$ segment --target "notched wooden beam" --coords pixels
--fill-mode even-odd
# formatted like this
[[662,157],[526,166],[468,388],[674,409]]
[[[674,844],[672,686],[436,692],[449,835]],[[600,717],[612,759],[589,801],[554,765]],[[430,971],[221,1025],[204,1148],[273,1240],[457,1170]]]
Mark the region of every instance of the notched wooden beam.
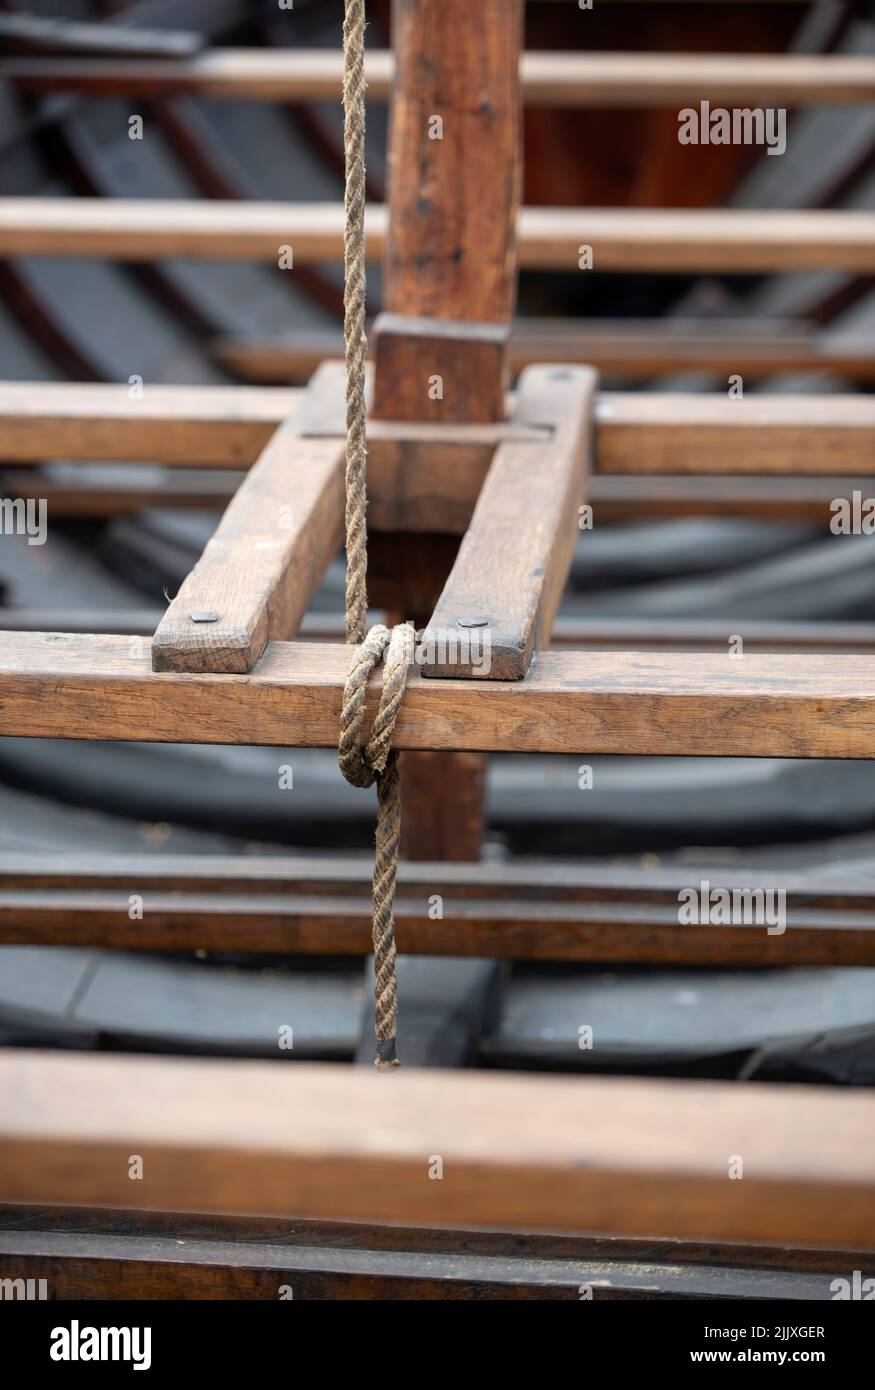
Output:
[[[278,428],[230,502],[220,524],[156,630],[152,648],[153,671],[244,673],[251,671],[271,639],[286,639],[294,636],[327,567],[342,545],[344,477],[344,441],[301,438],[301,424],[292,416]],[[322,385],[318,372],[309,396],[317,397]]]
[[423,675],[519,680],[526,676],[534,650],[547,644],[570,567],[592,451],[592,425],[597,376],[590,368],[540,366],[528,368],[521,379],[516,400],[515,424],[549,426],[553,435],[540,445],[505,443],[497,449],[455,563],[421,642]]

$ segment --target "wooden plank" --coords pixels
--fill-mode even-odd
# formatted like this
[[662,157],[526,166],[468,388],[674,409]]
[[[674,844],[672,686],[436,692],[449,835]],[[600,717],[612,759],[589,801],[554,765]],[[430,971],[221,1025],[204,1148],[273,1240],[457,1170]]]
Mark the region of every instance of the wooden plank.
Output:
[[[711,104],[742,105],[752,103],[845,105],[875,101],[875,60],[866,55],[650,53],[532,51],[521,55],[521,80],[526,103],[553,108],[608,108],[641,109],[710,100]],[[342,82],[342,56],[337,49],[267,50],[220,48],[175,62],[92,59],[11,59],[0,63],[0,76],[37,92],[81,90],[93,96],[194,94],[213,99],[295,102],[338,101]],[[365,57],[369,103],[387,102],[395,73],[392,51],[371,49]]]
[[[601,393],[596,402],[595,466],[598,475],[665,474],[670,489],[678,486],[673,475],[718,474],[841,476],[852,482],[875,475],[875,398],[864,395],[826,394],[813,396],[766,394],[731,401],[722,393]],[[170,467],[242,469],[252,465],[279,424],[304,398],[295,388],[146,386],[142,399],[131,400],[125,385],[0,383],[0,459],[21,465],[54,457],[71,460],[158,461]],[[403,503],[409,521],[430,508],[430,529],[464,531],[501,433],[489,425],[445,427],[405,425],[403,431],[385,422],[372,422],[369,443],[369,480],[376,529],[391,529],[399,508],[393,498],[407,473],[427,472],[427,478],[409,477]],[[694,496],[692,482],[682,479],[683,496]],[[746,479],[752,492],[760,480]]]
[[722,393],[674,395],[643,393],[602,393],[596,407],[596,466],[599,473],[734,474],[867,474],[875,466],[873,397],[861,396],[761,395],[735,400]]
[[[50,1274],[53,1297],[117,1297],[122,1288],[129,1297],[205,1297],[220,1291],[237,1298],[277,1297],[276,1269],[284,1259],[297,1270],[294,1296],[402,1297],[426,1277],[429,1297],[489,1298],[499,1296],[493,1281],[500,1283],[503,1297],[579,1297],[581,1281],[590,1283],[599,1302],[607,1298],[718,1297],[821,1299],[833,1278],[850,1269],[866,1267],[867,1251],[615,1237],[592,1237],[297,1220],[292,1225],[279,1219],[7,1204],[0,1208],[0,1261],[3,1276],[23,1276],[37,1258],[51,1263],[33,1271],[35,1279]],[[138,1267],[147,1245],[155,1263]],[[576,1277],[570,1289],[566,1277],[573,1269]],[[350,1277],[361,1276],[357,1288]]]
[[[680,924],[678,890],[652,892],[649,900],[563,901],[555,889],[545,902],[521,890],[520,896],[463,897],[447,881],[437,890],[442,901],[442,918],[431,918],[429,898],[402,886],[395,908],[397,945],[402,957],[452,957],[484,960],[726,967],[875,967],[875,912],[870,898],[860,911],[799,907],[791,900],[786,908],[786,929],[778,921],[770,935],[764,923]],[[360,897],[332,895],[329,884],[322,895],[285,892],[189,893],[150,888],[133,870],[130,879],[143,902],[143,919],[130,920],[130,893],[123,890],[0,889],[0,944],[134,950],[239,952],[311,956],[366,956],[372,949],[372,905],[363,885]],[[416,1054],[407,1060],[422,1066],[438,1055],[443,1065],[458,1064],[447,1053],[459,1044],[460,1038],[440,1040],[439,1029],[424,1023],[425,996],[447,1026],[446,1009],[440,1009],[427,968],[417,990],[424,996],[410,1014]],[[699,891],[705,872],[697,867],[685,886]],[[717,868],[710,887],[732,889]],[[373,1062],[373,1019],[368,1034],[368,1061]],[[778,892],[780,875],[771,875],[768,892]],[[460,1010],[459,994],[448,990],[447,998]],[[433,886],[441,881],[439,871],[432,865]],[[764,899],[773,915],[777,898]]]
[[[831,371],[858,381],[875,381],[875,356],[871,344],[834,341],[801,323],[776,321],[754,325],[727,320],[709,325],[700,321],[523,319],[514,323],[509,349],[511,367],[514,373],[539,362],[587,364],[610,376],[649,379],[680,371],[706,372],[728,376],[736,373],[755,380],[786,372]],[[225,338],[214,345],[213,356],[232,372],[251,383],[304,382],[324,359],[343,357],[342,335],[324,331],[262,339],[253,337]]]
[[[393,739],[397,748],[530,752],[614,754],[871,758],[875,744],[875,660],[871,656],[746,654],[740,661],[718,653],[587,652],[543,652],[525,682],[430,680],[412,672]],[[127,637],[8,633],[0,644],[0,728],[3,734],[34,737],[335,747],[348,655],[346,646],[272,642],[255,672],[245,675],[153,673],[148,641],[136,656]],[[380,682],[369,685],[368,718],[376,713]]]
[[[875,1180],[869,1155],[875,1100],[864,1094],[841,1094],[818,1088],[546,1077],[524,1078],[402,1071],[391,1080],[342,1067],[133,1059],[6,1052],[0,1059],[0,1199],[16,1201],[124,1205],[132,1201],[128,1156],[142,1154],[149,1177],[137,1199],[150,1208],[248,1212],[336,1220],[368,1220],[726,1239],[875,1246]],[[745,1181],[728,1180],[733,1154],[744,1157]],[[426,1180],[435,1153],[443,1159],[443,1182]]]
[[508,443],[497,449],[452,570],[425,633],[423,649],[433,640],[433,659],[427,654],[421,668],[425,676],[520,680],[526,677],[534,650],[547,644],[570,567],[589,467],[596,374],[585,367],[531,367],[521,377],[514,418],[518,422],[552,426],[552,440],[537,447]]
[[[810,269],[846,270],[863,274],[875,272],[875,213],[860,211],[649,210],[644,209],[522,208],[518,223],[519,258],[522,269],[577,271],[583,244],[593,247],[593,268],[603,271],[765,273]],[[116,260],[151,261],[176,257],[278,262],[281,247],[292,245],[296,265],[333,263],[342,260],[344,208],[339,204],[102,199],[90,198],[11,197],[0,200],[0,256],[102,257]],[[367,213],[368,254],[374,262],[383,259],[387,229],[386,207],[372,204]]]
[[[157,628],[152,646],[153,668],[157,671],[246,672],[256,664],[269,640],[293,638],[329,564],[342,546],[345,454],[344,443],[327,439],[303,439],[294,418],[281,424],[235,494],[196,566],[188,575]],[[318,372],[299,418],[305,421],[309,403],[318,397],[321,376]]]
[[252,465],[280,423],[300,406],[305,392],[296,389],[278,388],[169,386],[147,383],[140,395],[132,397],[128,385],[7,381],[0,383],[0,451],[3,459],[19,464],[47,459],[134,461],[153,460],[178,467],[246,468]]

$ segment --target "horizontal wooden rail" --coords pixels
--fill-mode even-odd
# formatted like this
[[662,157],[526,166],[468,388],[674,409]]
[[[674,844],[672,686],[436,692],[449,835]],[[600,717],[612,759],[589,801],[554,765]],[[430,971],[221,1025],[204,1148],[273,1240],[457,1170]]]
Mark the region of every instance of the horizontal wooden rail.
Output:
[[[875,213],[859,211],[648,210],[532,207],[521,210],[518,227],[520,265],[524,268],[573,272],[579,269],[583,247],[592,247],[592,268],[600,271],[769,272],[814,269],[875,273]],[[36,197],[0,199],[0,256],[100,257],[147,262],[175,257],[279,262],[289,246],[297,266],[342,261],[344,216],[342,204],[182,201]],[[373,261],[384,260],[387,225],[386,207],[375,205],[367,213],[368,254]]]
[[[865,655],[746,655],[739,660],[719,653],[585,652],[541,652],[528,678],[523,682],[430,680],[412,672],[393,740],[398,749],[614,754],[872,758],[875,753],[875,658]],[[21,736],[119,740],[336,747],[343,688],[349,665],[348,646],[273,642],[255,671],[247,676],[152,673],[150,642],[133,646],[125,637],[0,633],[0,733]],[[380,683],[374,679],[369,686],[368,715],[375,715]]]
[[[875,1178],[870,1158],[875,1098],[814,1088],[682,1082],[401,1072],[391,1080],[351,1068],[290,1063],[237,1063],[5,1052],[0,1055],[0,1200],[261,1214],[275,1216],[721,1239],[875,1246]],[[130,1153],[143,1157],[145,1178],[132,1193]],[[443,1182],[427,1179],[436,1154],[443,1160]],[[744,1162],[744,1181],[731,1180],[733,1154]]]
[[[521,862],[508,865],[402,864],[395,920],[401,953],[529,960],[748,966],[875,965],[875,890],[863,877],[836,882],[829,874],[773,873],[703,865],[655,872]],[[103,857],[100,862],[0,855],[0,942],[4,944],[91,946],[140,950],[210,950],[328,955],[368,955],[371,948],[370,870],[363,862],[202,857]],[[777,891],[784,894],[783,921],[732,926],[681,924],[678,916],[682,891],[703,883],[731,892],[762,889],[774,895],[763,900],[774,914]],[[429,916],[434,893],[442,898],[442,918],[436,922]],[[130,894],[142,899],[142,915],[130,920]]]
[[[555,107],[649,108],[708,99],[712,105],[766,102],[773,104],[851,104],[875,101],[875,60],[868,56],[585,52],[575,53],[531,51],[522,56],[521,74],[524,97],[528,104]],[[148,97],[185,93],[216,99],[293,102],[338,101],[341,92],[343,61],[339,50],[269,51],[222,48],[182,61],[76,58],[18,58],[0,62],[0,76],[35,91],[82,91],[94,96],[134,95]],[[374,104],[388,99],[394,74],[394,56],[387,50],[372,50],[366,60],[368,99]]]
[[[722,393],[686,394],[602,393],[597,398],[595,467],[598,475],[672,475],[653,484],[654,497],[679,488],[684,497],[694,496],[691,482],[673,475],[835,475],[854,480],[875,474],[875,396],[834,394],[811,396],[763,394],[732,401]],[[146,386],[141,399],[131,399],[127,386],[0,382],[0,460],[23,464],[55,458],[84,461],[156,461],[173,467],[242,469],[252,465],[281,421],[301,406],[304,392],[297,388]],[[435,506],[440,504],[443,475],[447,504],[453,493],[470,512],[488,466],[489,450],[484,450],[479,466],[462,474],[438,447],[430,452],[429,493]],[[395,472],[395,456],[388,448],[394,427],[371,423],[371,490],[380,493],[381,450],[385,440],[384,482]],[[614,493],[619,503],[635,483],[617,476]],[[761,491],[765,480],[750,478],[750,492]],[[773,497],[776,485],[765,485]]]
[[[841,342],[823,336],[807,324],[781,320],[756,326],[725,321],[709,324],[696,321],[610,320],[518,320],[511,338],[509,353],[512,369],[516,372],[536,363],[559,362],[586,364],[609,376],[642,379],[656,378],[675,372],[709,373],[759,379],[785,372],[831,371],[858,381],[875,382],[875,342]],[[325,331],[264,339],[250,337],[221,339],[213,346],[214,357],[235,374],[254,384],[306,382],[323,360],[344,357],[341,333]]]

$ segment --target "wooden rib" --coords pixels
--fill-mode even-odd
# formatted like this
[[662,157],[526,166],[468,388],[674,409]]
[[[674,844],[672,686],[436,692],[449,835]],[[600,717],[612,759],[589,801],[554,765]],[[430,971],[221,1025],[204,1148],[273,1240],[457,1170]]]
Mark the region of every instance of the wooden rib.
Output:
[[[544,1077],[534,1079],[402,1070],[389,1087],[381,1077],[342,1067],[95,1057],[7,1052],[0,1056],[0,1198],[7,1201],[130,1205],[129,1154],[143,1154],[149,1179],[138,1199],[150,1208],[381,1221],[804,1243],[875,1245],[875,1185],[870,1154],[875,1099],[816,1088]],[[434,1152],[442,1155],[446,1180],[433,1184],[423,1175]],[[745,1157],[745,1181],[728,1181],[727,1166],[733,1153]]]
[[[869,656],[811,655],[804,662],[793,656],[752,654],[740,659],[713,653],[587,653],[542,652],[525,682],[433,681],[412,673],[393,739],[397,748],[614,754],[872,758],[875,747],[875,659]],[[17,736],[336,747],[342,691],[348,668],[347,647],[272,642],[256,671],[246,676],[152,673],[147,641],[133,651],[127,637],[11,633],[3,635],[0,654],[0,733]],[[374,681],[369,688],[368,711],[374,715],[380,688]]]
[[[583,244],[593,247],[593,268],[601,271],[772,272],[808,269],[846,270],[861,273],[875,272],[875,213],[861,211],[633,210],[624,209],[528,208],[521,210],[518,227],[520,265],[524,268],[576,271]],[[340,262],[343,252],[343,207],[339,204],[181,201],[35,197],[0,200],[0,255],[93,257],[149,261],[177,257],[278,262],[281,247],[291,245],[298,265]],[[367,215],[368,254],[375,261],[383,260],[387,227],[386,207],[372,206]]]
[[[599,475],[689,474],[842,475],[851,483],[875,474],[875,398],[863,395],[828,394],[812,396],[765,394],[731,401],[721,393],[691,394],[600,393],[596,405],[596,470]],[[156,461],[173,467],[242,469],[252,464],[282,420],[300,406],[304,394],[295,388],[146,387],[142,400],[131,400],[124,385],[0,383],[0,458],[21,465],[54,457],[77,461]],[[369,454],[370,480],[378,529],[393,529],[398,512],[396,493],[401,477],[426,471],[408,467],[414,454],[428,462],[428,478],[409,477],[403,503],[410,516],[430,505],[432,529],[464,529],[496,446],[503,437],[493,426],[452,427],[452,436],[431,426],[396,428],[384,422],[372,422]],[[683,497],[696,497],[697,488],[689,478],[644,481],[655,499],[679,486]],[[612,495],[620,499],[641,484],[618,477]],[[751,476],[735,485],[744,496],[743,482],[752,495],[763,485]],[[325,430],[342,432],[336,420]],[[457,441],[451,450],[445,446],[448,436]],[[776,484],[765,483],[771,497]]]
[[[756,380],[784,372],[832,371],[859,381],[875,381],[875,352],[871,344],[834,342],[793,321],[751,326],[723,322],[709,325],[695,322],[557,320],[517,320],[510,341],[510,363],[515,372],[540,362],[587,364],[611,376],[646,379],[682,371],[735,374]],[[322,360],[343,357],[342,335],[326,332],[260,340],[252,337],[221,339],[214,347],[215,358],[238,376],[255,384],[306,381]]]
[[521,680],[527,674],[534,649],[547,644],[567,577],[578,533],[578,513],[590,467],[593,403],[597,379],[595,372],[580,367],[532,367],[521,377],[514,418],[517,423],[552,427],[552,439],[540,445],[504,444],[495,453],[457,557],[426,631],[437,643],[434,662],[428,656],[421,669],[426,676],[488,677],[498,680]]
[[[537,51],[522,55],[521,72],[524,96],[528,104],[567,108],[603,107],[633,109],[707,100],[731,105],[766,100],[775,104],[851,104],[875,101],[875,60],[867,56],[730,54],[570,53]],[[37,91],[84,90],[90,95],[134,95],[151,97],[175,93],[191,93],[214,99],[296,102],[337,101],[342,85],[342,56],[337,49],[276,52],[218,48],[184,62],[14,59],[0,63],[0,76]],[[394,74],[393,54],[385,50],[371,50],[366,59],[369,102],[387,101]]]
[[[153,668],[158,671],[246,672],[253,668],[269,640],[293,638],[329,563],[342,546],[345,451],[344,442],[328,439],[302,439],[293,417],[279,427],[231,500],[218,528],[156,629],[152,648]],[[320,389],[318,372],[304,405],[305,412]]]

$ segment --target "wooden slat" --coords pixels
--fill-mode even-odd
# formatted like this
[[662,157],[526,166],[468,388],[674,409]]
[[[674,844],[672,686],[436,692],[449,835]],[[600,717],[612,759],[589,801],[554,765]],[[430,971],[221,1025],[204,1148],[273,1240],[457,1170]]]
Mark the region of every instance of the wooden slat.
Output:
[[[517,320],[510,339],[509,356],[515,373],[532,364],[548,362],[585,364],[614,377],[649,379],[680,371],[742,376],[755,380],[786,372],[831,371],[858,381],[875,382],[875,344],[834,341],[792,321],[760,324],[760,329],[727,321],[711,324],[641,320]],[[324,359],[343,357],[342,335],[326,331],[265,340],[252,337],[222,339],[213,347],[215,357],[230,370],[251,383],[304,382]]]
[[[293,637],[331,561],[342,547],[345,451],[343,441],[303,439],[293,417],[279,427],[233,497],[217,529],[156,629],[151,651],[155,671],[245,672],[252,669],[269,640]],[[303,408],[303,418],[320,389],[318,372]]]
[[181,467],[244,468],[252,465],[280,423],[300,406],[305,393],[298,389],[276,388],[167,386],[147,383],[140,397],[131,398],[129,386],[86,383],[14,382],[0,382],[0,451],[4,460],[19,463],[51,459],[130,461],[152,460]]
[[[465,898],[441,883],[442,919],[431,920],[428,897],[401,889],[395,908],[397,947],[403,956],[620,964],[744,967],[875,966],[875,910],[870,899],[860,912],[788,906],[786,930],[768,934],[766,924],[680,925],[678,893],[659,893],[660,901],[623,900],[570,902],[556,896],[545,902],[507,897]],[[372,949],[372,903],[363,884],[360,897],[323,895],[151,891],[133,871],[131,891],[143,897],[143,920],[130,920],[128,891],[0,889],[0,944],[106,948],[132,950],[245,952],[313,956],[367,956]],[[685,886],[698,890],[705,874],[697,868]],[[713,887],[728,888],[723,876],[708,880]],[[774,874],[768,886],[773,893],[781,885]],[[372,1027],[369,1031],[369,1061],[373,1054]],[[767,898],[770,912],[778,899]]]
[[425,676],[487,677],[498,680],[520,680],[526,677],[534,650],[547,644],[570,568],[575,542],[579,535],[578,514],[589,470],[596,373],[580,367],[532,367],[522,376],[516,401],[516,423],[552,426],[552,438],[542,445],[504,444],[496,451],[452,570],[427,628],[435,643],[434,660],[427,658],[422,667]]
[[[706,1238],[875,1246],[875,1184],[870,1155],[875,1099],[816,1088],[593,1079],[401,1072],[387,1085],[384,1077],[325,1065],[190,1062],[5,1052],[0,1060],[0,1199],[36,1202],[130,1205],[129,1155],[141,1154],[149,1178],[135,1198],[150,1208],[229,1211],[342,1220],[392,1221]],[[436,1153],[443,1159],[443,1182],[428,1181],[428,1166]],[[729,1180],[732,1155],[743,1156],[744,1181]]]
[[[631,53],[538,51],[524,54],[521,63],[522,90],[528,104],[572,108],[600,107],[634,109],[694,103],[706,98],[713,104],[851,104],[875,101],[875,60],[865,55]],[[338,50],[271,51],[226,48],[209,51],[185,62],[15,59],[0,63],[0,76],[37,91],[82,90],[93,96],[135,95],[149,97],[185,92],[215,99],[303,102],[338,100],[342,82],[342,56]],[[385,50],[371,50],[366,57],[368,100],[374,104],[388,100],[394,73],[393,53]]]
[[735,400],[722,393],[676,395],[644,393],[602,393],[596,408],[596,468],[601,474],[819,474],[868,474],[875,466],[874,433],[875,399],[865,396],[792,396],[764,395]]
[[[524,208],[518,222],[520,266],[524,268],[577,271],[583,244],[593,247],[593,268],[601,271],[772,272],[808,269],[828,269],[870,273],[875,271],[875,213],[859,211],[633,210],[624,209]],[[94,257],[147,262],[175,257],[263,261],[278,264],[281,246],[292,245],[296,265],[340,262],[343,254],[343,209],[341,204],[186,201],[37,197],[0,200],[0,255]],[[387,227],[386,208],[374,204],[367,214],[368,253],[375,262],[383,259]]]
[[[671,490],[679,486],[673,475],[720,474],[842,476],[850,482],[875,475],[875,397],[837,394],[814,396],[764,394],[731,401],[723,393],[660,394],[602,392],[596,402],[595,468],[598,475],[664,474]],[[19,465],[54,457],[75,460],[157,461],[173,467],[241,469],[252,465],[281,421],[301,404],[303,392],[292,388],[146,387],[142,400],[131,400],[124,385],[0,383],[0,458]],[[408,465],[413,451],[428,448],[428,478],[420,478],[418,468],[399,468],[403,436],[385,421],[372,423],[368,474],[376,527],[389,530],[398,525],[398,486],[406,473],[403,507],[409,526],[417,512],[430,507],[432,529],[463,530],[484,479],[493,450],[500,437],[483,426],[468,427],[469,453],[445,448],[433,427],[405,426],[403,453]],[[694,496],[690,479],[679,480],[683,497]]]
[[[875,747],[875,659],[869,656],[810,655],[802,662],[795,656],[751,654],[739,660],[717,653],[587,653],[543,652],[525,682],[431,681],[412,673],[393,739],[398,748],[530,752],[579,752],[615,754],[871,758]],[[272,643],[255,672],[245,676],[153,673],[148,642],[136,657],[125,637],[14,633],[0,641],[0,726],[3,734],[41,737],[334,747],[349,656],[343,645]],[[369,686],[368,715],[374,716],[380,687]]]

